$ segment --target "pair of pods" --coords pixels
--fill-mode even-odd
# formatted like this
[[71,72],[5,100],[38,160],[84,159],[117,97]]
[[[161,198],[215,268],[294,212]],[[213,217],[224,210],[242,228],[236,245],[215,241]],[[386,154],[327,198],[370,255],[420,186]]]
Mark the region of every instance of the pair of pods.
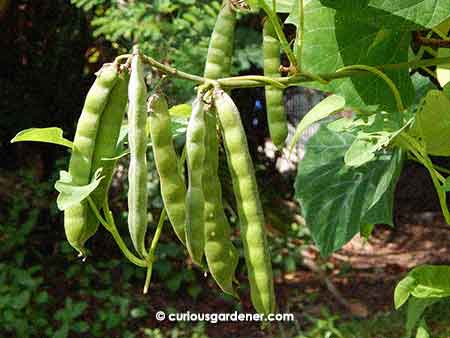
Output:
[[[101,159],[116,156],[116,148],[127,101],[126,89],[129,75],[120,73],[116,63],[104,65],[97,74],[97,78],[88,93],[77,125],[69,167],[69,171],[74,185],[85,185],[89,183],[92,176],[98,168],[103,167],[102,176],[105,176],[97,188],[91,195],[96,205],[101,208],[107,195],[116,161],[105,161]],[[64,211],[64,223],[66,236],[70,244],[83,256],[87,255],[85,243],[96,231],[98,227],[98,222],[86,200]]]

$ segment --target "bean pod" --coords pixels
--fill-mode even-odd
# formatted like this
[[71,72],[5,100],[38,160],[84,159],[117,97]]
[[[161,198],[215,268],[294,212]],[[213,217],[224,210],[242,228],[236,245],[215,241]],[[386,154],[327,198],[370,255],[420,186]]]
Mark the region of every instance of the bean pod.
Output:
[[171,127],[171,120],[168,109],[167,102],[163,96],[158,94],[154,94],[149,99],[147,103],[147,108],[150,118],[150,129],[153,152],[157,170],[159,174],[162,199],[169,219],[179,240],[184,244],[186,243],[185,236],[185,221],[186,217],[185,208],[185,203],[186,189],[183,178],[178,171],[177,166],[178,159],[173,145]]
[[146,256],[145,243],[145,236],[147,228],[147,182],[148,174],[146,154],[147,144],[148,143],[146,130],[147,116],[146,106],[147,92],[141,58],[135,47],[131,65],[131,72],[128,90],[128,96],[129,100],[128,109],[128,138],[130,154],[130,159],[128,175],[129,186],[128,195],[128,226],[133,245],[138,254],[142,256]]
[[[287,121],[284,107],[283,94],[283,90],[272,86],[266,86],[265,89],[266,107],[268,120],[268,125],[271,138],[273,142],[277,147],[281,147],[284,145],[288,132]],[[264,64],[264,75],[270,77],[280,77],[280,43],[270,20],[266,20],[263,29],[263,42]]]
[[245,133],[237,107],[227,93],[219,89],[214,89],[214,101],[222,130],[227,157],[228,166],[232,177],[234,191],[236,198],[245,258],[249,277],[252,303],[258,312],[264,314],[273,313],[275,309],[275,301],[271,261],[266,238],[264,217],[260,200],[253,166],[249,151]]
[[188,125],[186,133],[186,154],[188,173],[188,187],[186,197],[186,225],[185,229],[187,249],[194,263],[202,266],[202,259],[204,251],[205,239],[204,214],[205,199],[203,187],[203,179],[205,160],[205,129],[206,131],[204,112],[204,104],[200,95],[194,101],[192,105],[192,113]]
[[107,104],[101,116],[95,146],[92,163],[91,176],[95,173],[98,168],[103,167],[102,174],[104,178],[96,189],[91,195],[98,208],[102,208],[110,186],[112,177],[116,162],[115,160],[103,160],[106,158],[111,158],[117,155],[117,144],[125,112],[127,101],[128,73],[119,75],[117,82],[112,90]]
[[[72,153],[69,165],[69,172],[75,185],[85,185],[89,183],[91,175],[92,163],[98,128],[102,113],[109,99],[111,91],[118,79],[118,72],[115,64],[107,64],[98,72],[97,77],[94,83],[87,94],[81,115],[78,121],[77,128],[74,139]],[[83,201],[77,205],[67,209],[64,213],[64,224],[66,236],[69,242],[81,255],[86,256],[87,253],[84,244],[96,231],[98,227],[98,221],[87,217],[90,211],[87,201]]]
[[[211,109],[205,114],[206,130],[206,142],[205,167],[203,180],[208,183],[203,185],[205,197],[205,250],[204,250],[207,263],[212,276],[221,289],[226,293],[237,296],[233,286],[234,273],[238,263],[239,255],[230,238],[231,229],[223,208],[222,189],[218,174],[219,158],[219,151],[216,129],[217,119],[215,109]],[[228,1],[224,1],[223,5],[220,11],[212,34],[204,73],[204,77],[212,79],[229,76],[230,72],[233,50],[234,35],[236,22],[235,12],[231,9]]]
[[234,36],[236,21],[236,14],[231,8],[228,0],[225,0],[217,18],[210,41],[204,73],[204,77],[212,79],[217,79],[230,73],[233,52],[234,50]]

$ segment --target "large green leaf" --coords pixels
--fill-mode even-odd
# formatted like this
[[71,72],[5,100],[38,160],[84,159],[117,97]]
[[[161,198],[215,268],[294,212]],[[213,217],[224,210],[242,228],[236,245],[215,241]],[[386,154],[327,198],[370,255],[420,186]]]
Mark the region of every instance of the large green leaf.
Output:
[[356,137],[350,133],[336,133],[323,126],[319,130],[308,142],[304,159],[299,164],[298,172],[295,185],[296,197],[301,206],[306,223],[310,229],[312,236],[322,255],[326,256],[339,249],[359,232],[362,224],[381,222],[392,224],[391,214],[384,211],[380,205],[392,206],[392,196],[402,163],[401,152],[398,148],[392,152],[383,152],[379,155],[369,164],[356,168],[344,166],[344,155]]
[[[331,73],[344,66],[357,64],[378,65],[404,62],[408,60],[408,50],[411,38],[411,32],[404,29],[400,31],[399,27],[407,27],[404,19],[384,13],[384,21],[388,22],[395,21],[395,24],[388,26],[376,18],[372,12],[381,10],[370,8],[363,9],[371,13],[360,14],[363,8],[356,5],[364,2],[357,1],[326,1],[312,0],[305,6],[304,41],[303,52],[301,56],[303,67],[310,72],[318,74]],[[312,87],[343,95],[346,99],[347,105],[363,109],[373,109],[377,107],[384,110],[392,111],[396,109],[395,101],[391,90],[383,80],[371,74],[332,81],[326,86],[316,83],[308,84]],[[398,88],[406,105],[412,102],[414,93],[408,70],[409,69],[385,70],[387,74]],[[296,24],[299,20],[293,15],[297,12],[295,9],[287,21]],[[330,8],[325,6],[328,2],[337,3],[339,8]]]
[[[395,0],[391,1],[379,0],[342,0],[338,1],[332,0],[319,0],[322,6],[328,8],[341,11],[346,11],[349,18],[355,23],[361,23],[398,30],[417,30],[425,28],[432,28],[446,21],[450,16],[450,0]],[[294,9],[291,13],[291,18],[288,20],[296,25],[298,21],[296,9],[298,1],[295,1]],[[305,1],[306,4],[317,0]]]
[[391,14],[426,28],[431,28],[441,23],[445,20],[450,17],[450,0],[392,0],[388,1],[382,0],[372,0],[368,2],[370,7],[383,11],[388,15]]

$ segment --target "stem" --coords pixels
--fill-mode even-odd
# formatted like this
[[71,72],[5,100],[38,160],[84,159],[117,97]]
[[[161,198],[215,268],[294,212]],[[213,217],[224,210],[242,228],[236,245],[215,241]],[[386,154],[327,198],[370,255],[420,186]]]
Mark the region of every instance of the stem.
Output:
[[298,0],[298,9],[299,21],[299,25],[297,29],[296,40],[297,42],[296,59],[298,63],[297,68],[300,74],[302,71],[302,58],[301,60],[302,54],[303,45],[304,33],[304,4],[303,0]]
[[115,63],[119,63],[121,61],[125,59],[127,60],[133,55],[131,54],[122,54],[124,55],[120,55],[116,57],[114,61]]
[[384,80],[391,90],[394,96],[396,103],[398,111],[403,112],[405,109],[400,93],[397,87],[391,79],[384,73],[378,69],[374,67],[365,65],[351,65],[353,66],[348,66],[344,67],[336,71],[338,72],[341,70],[364,70],[373,74]]
[[414,35],[414,39],[417,44],[424,46],[428,46],[442,48],[450,48],[450,40],[444,39],[446,40],[437,39],[433,38],[423,37],[420,32],[415,32]]
[[136,265],[140,267],[147,267],[147,263],[143,260],[137,257],[129,250],[118,232],[111,212],[108,205],[107,201],[105,199],[104,207],[104,211],[106,218],[106,220],[101,216],[99,211],[95,204],[90,196],[87,199],[90,206],[96,216],[100,222],[112,235],[115,241],[119,247],[122,252],[129,261]]
[[[324,83],[337,79],[346,78],[351,76],[366,75],[368,71],[355,69],[351,70],[341,70],[333,73],[317,74],[311,74],[304,72],[292,76],[284,77],[247,76],[241,76],[224,78],[216,80],[209,79],[199,76],[180,71],[174,68],[161,63],[148,56],[143,56],[144,62],[159,70],[164,73],[195,82],[199,84],[216,81],[220,86],[226,90],[237,88],[245,88],[262,87],[267,85],[271,85],[287,87],[292,86],[297,86],[305,82],[320,81]],[[404,69],[414,69],[423,67],[450,63],[450,57],[439,57],[437,58],[422,60],[414,60],[402,63],[381,65],[372,67],[378,70],[382,71]]]
[[270,8],[264,0],[259,0],[259,5],[264,11],[267,15],[270,21],[273,26],[279,40],[282,48],[286,54],[290,63],[291,68],[293,68],[297,73],[297,62],[296,58],[294,54],[284,33],[282,26],[280,25],[280,21],[275,11]]
[[154,253],[156,249],[162,230],[163,225],[166,218],[166,211],[164,207],[161,212],[157,228],[153,237],[150,248],[148,253],[147,260],[148,264],[146,278],[143,292],[145,295],[148,291],[150,284],[152,273],[152,269],[154,258]]
[[[450,174],[450,169],[437,165],[433,163],[433,168],[445,174]],[[423,163],[420,161],[415,157],[411,157],[410,159],[418,163]]]
[[184,72],[180,71],[175,68],[163,64],[148,56],[143,55],[142,58],[143,62],[148,64],[153,67],[162,71],[165,73],[175,76],[187,79],[195,82],[202,83],[206,82],[206,79],[200,76],[194,75]]

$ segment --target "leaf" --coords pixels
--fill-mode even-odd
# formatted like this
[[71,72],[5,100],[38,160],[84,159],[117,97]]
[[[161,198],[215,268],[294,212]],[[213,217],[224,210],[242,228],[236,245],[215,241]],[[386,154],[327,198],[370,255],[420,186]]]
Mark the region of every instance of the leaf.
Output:
[[420,319],[423,313],[427,307],[433,304],[437,300],[429,299],[420,299],[412,297],[408,303],[407,318],[406,325],[407,337],[411,336],[413,330],[417,323]]
[[[372,66],[404,62],[408,61],[408,50],[411,38],[410,30],[416,29],[417,25],[397,16],[367,5],[368,1],[357,1],[343,0],[339,1],[311,0],[305,7],[304,40],[301,58],[303,67],[312,73],[317,74],[333,73],[338,69],[348,65],[364,64]],[[384,81],[371,74],[367,74],[332,81],[329,85],[323,85],[316,82],[307,84],[308,86],[341,95],[345,97],[347,106],[366,110],[377,108],[394,112],[396,108],[395,100],[390,89]],[[384,70],[398,88],[406,107],[413,101],[414,93],[408,69]],[[287,19],[288,23],[298,24],[297,12],[295,9]]]
[[192,109],[192,106],[188,104],[180,104],[178,105],[173,106],[169,109],[169,113],[171,116],[182,117],[186,118],[190,117]]
[[397,149],[391,153],[385,152],[382,156],[378,156],[372,163],[356,168],[344,166],[344,155],[356,136],[350,133],[335,133],[323,126],[319,130],[307,143],[305,157],[299,164],[295,187],[296,193],[295,195],[301,206],[306,223],[316,244],[319,248],[322,255],[326,256],[339,249],[359,232],[361,225],[368,223],[369,218],[380,218],[379,214],[371,215],[369,212],[371,208],[375,208],[379,201],[390,198],[384,205],[390,205],[393,191],[399,174],[402,163],[401,151]]
[[327,97],[320,102],[315,106],[304,116],[300,122],[297,127],[294,135],[291,141],[290,148],[290,152],[291,152],[300,138],[303,132],[313,124],[318,121],[344,109],[345,105],[345,100],[343,97],[336,95],[332,95]]
[[439,298],[450,297],[450,266],[428,265],[423,265],[415,268],[408,274],[415,279],[417,284],[410,294],[417,298]]
[[394,301],[395,309],[399,309],[408,299],[412,291],[416,285],[416,279],[408,275],[402,279],[397,285],[394,292]]
[[375,153],[380,150],[384,147],[388,145],[390,140],[389,133],[385,132],[386,133],[378,133],[377,135],[361,133],[358,133],[357,137],[348,150],[345,155],[344,159],[345,165],[353,167],[358,167],[367,163],[375,158]]
[[[392,0],[388,1],[382,0],[369,0],[369,6],[371,7],[404,19],[408,22],[416,24],[427,28],[431,28],[441,23],[445,20],[450,17],[449,10],[450,4],[450,0],[414,0],[410,1],[400,0]],[[383,13],[379,14],[383,16]]]
[[92,177],[91,182],[87,185],[82,186],[74,185],[72,182],[72,178],[68,172],[64,171],[60,171],[60,179],[55,184],[55,188],[59,193],[57,200],[58,209],[62,211],[75,205],[79,203],[86,198],[97,188],[104,176],[100,177],[102,169],[103,168],[99,168]]
[[47,128],[32,128],[23,130],[18,133],[11,141],[11,143],[28,141],[50,143],[64,146],[69,148],[73,148],[73,143],[63,137],[63,132],[60,128],[54,127]]
[[[416,121],[412,128],[411,133],[422,138],[425,143],[427,152],[431,155],[440,156],[450,156],[450,143],[448,139],[450,132],[450,98],[442,91],[433,89],[429,91],[424,98],[420,107],[416,115]],[[439,124],[435,122],[439,120]]]
[[412,294],[415,298],[426,299],[450,297],[450,266],[444,266],[424,265],[415,268],[409,272],[407,276],[398,283],[394,292],[394,301],[396,309],[400,308],[408,299]]

